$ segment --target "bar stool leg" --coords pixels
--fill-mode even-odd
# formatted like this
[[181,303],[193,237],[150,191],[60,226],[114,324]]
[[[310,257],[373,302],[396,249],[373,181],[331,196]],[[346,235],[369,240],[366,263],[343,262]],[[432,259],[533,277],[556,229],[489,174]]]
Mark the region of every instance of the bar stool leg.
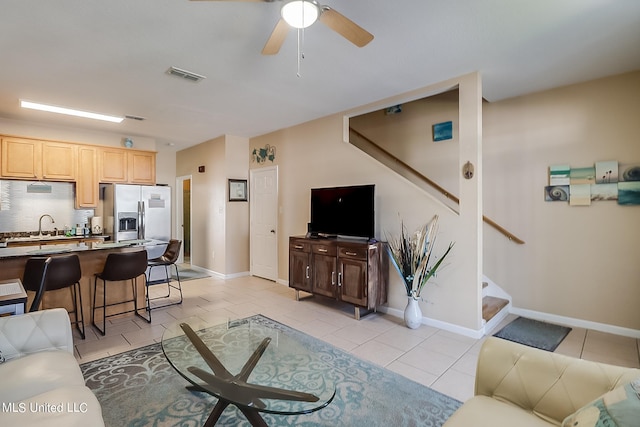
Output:
[[[82,305],[82,298],[80,289],[80,285],[77,281],[70,289],[73,301],[75,318],[76,328],[80,334],[82,339],[85,340],[85,334],[84,317]],[[79,300],[79,306],[78,303],[78,298]]]
[[151,323],[151,312],[149,304],[148,288],[146,275],[143,274],[144,280],[145,281],[143,289],[145,289],[146,299],[146,305],[145,310],[148,314],[148,318],[143,316],[139,313],[138,304],[138,296],[136,282],[136,278],[132,279],[132,283],[134,299],[134,308],[135,314],[139,317],[143,319],[148,323]]
[[102,307],[103,311],[103,330],[98,326],[95,321],[95,312],[97,307],[96,306],[97,284],[98,278],[96,277],[94,281],[93,309],[92,312],[92,323],[95,328],[104,336],[106,333],[106,288],[104,279],[103,281],[103,303]]

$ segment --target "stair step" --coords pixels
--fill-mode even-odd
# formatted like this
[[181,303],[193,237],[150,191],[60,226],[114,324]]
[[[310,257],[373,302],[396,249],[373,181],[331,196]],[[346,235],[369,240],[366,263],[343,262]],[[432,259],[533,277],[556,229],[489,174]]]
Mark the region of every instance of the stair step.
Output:
[[503,308],[510,302],[508,300],[491,296],[485,296],[482,301],[483,303],[482,311],[483,319],[488,322],[490,320]]

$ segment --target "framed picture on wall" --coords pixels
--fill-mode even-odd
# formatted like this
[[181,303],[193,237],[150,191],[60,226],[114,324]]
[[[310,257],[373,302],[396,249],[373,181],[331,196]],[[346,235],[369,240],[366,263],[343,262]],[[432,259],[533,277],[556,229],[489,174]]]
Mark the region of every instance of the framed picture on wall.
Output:
[[248,201],[247,194],[247,180],[239,179],[228,179],[229,202],[236,201]]

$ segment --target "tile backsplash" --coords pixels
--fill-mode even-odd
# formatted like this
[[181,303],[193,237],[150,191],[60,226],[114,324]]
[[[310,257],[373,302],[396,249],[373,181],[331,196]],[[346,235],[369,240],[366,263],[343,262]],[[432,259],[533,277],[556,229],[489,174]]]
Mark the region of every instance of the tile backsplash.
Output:
[[90,222],[90,218],[95,214],[93,209],[74,209],[75,199],[75,184],[63,182],[47,182],[51,187],[51,193],[30,193],[26,190],[33,184],[45,184],[32,181],[0,180],[0,233],[21,233],[32,234],[38,231],[39,218],[45,214],[51,215],[56,222],[52,224],[50,218],[42,218],[42,231],[48,233],[57,228],[61,234],[65,226],[72,228],[78,224],[83,225]]

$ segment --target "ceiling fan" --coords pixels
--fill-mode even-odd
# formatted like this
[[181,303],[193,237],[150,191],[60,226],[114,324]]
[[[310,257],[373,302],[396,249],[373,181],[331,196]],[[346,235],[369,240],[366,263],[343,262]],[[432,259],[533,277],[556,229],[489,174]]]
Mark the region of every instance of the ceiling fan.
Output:
[[357,46],[362,47],[368,44],[374,37],[373,35],[343,15],[326,5],[320,5],[316,0],[190,0],[194,1],[226,1],[271,3],[277,1],[283,1],[281,12],[281,17],[262,50],[262,55],[273,55],[278,53],[288,33],[291,28],[306,28],[318,20]]

